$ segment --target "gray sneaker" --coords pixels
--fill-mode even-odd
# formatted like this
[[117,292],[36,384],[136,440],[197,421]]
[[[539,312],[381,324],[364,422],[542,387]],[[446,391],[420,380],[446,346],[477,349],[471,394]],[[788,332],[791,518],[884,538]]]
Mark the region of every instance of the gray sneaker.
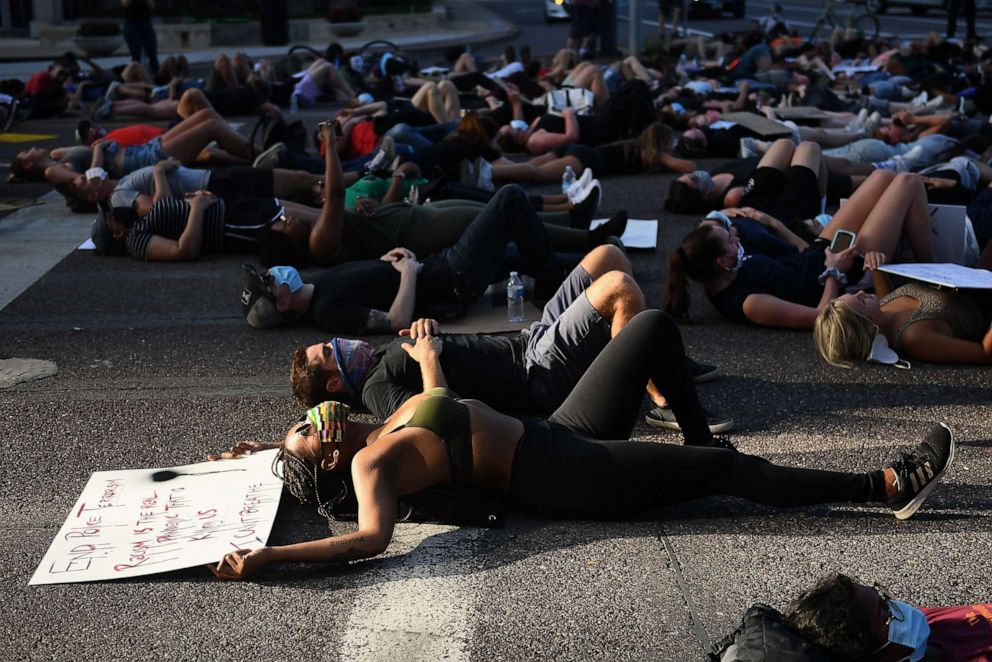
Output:
[[[645,416],[645,422],[652,427],[680,431],[681,427],[676,419],[672,409],[668,407],[655,406]],[[734,424],[734,420],[730,417],[712,412],[704,408],[703,412],[711,433],[718,434],[730,430]]]
[[271,170],[277,167],[282,157],[288,150],[285,143],[280,142],[274,144],[257,156],[253,163],[254,169],[262,169]]

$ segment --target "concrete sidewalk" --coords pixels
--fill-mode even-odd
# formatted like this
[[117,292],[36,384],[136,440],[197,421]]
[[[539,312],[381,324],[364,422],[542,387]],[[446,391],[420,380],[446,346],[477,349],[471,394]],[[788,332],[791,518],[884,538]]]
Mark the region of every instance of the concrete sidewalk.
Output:
[[[426,48],[444,48],[455,45],[480,44],[509,37],[516,33],[517,27],[470,0],[447,0],[446,5],[449,18],[445,20],[444,29],[405,32],[402,25],[376,28],[374,23],[357,37],[334,39],[346,49],[357,49],[372,41],[386,40],[405,50],[415,51]],[[0,78],[15,78],[26,80],[35,73],[45,68],[56,57],[69,50],[81,53],[70,41],[60,42],[59,46],[44,48],[39,39],[24,39],[2,38],[0,42]],[[192,65],[210,63],[220,54],[241,51],[254,58],[284,56],[290,47],[302,43],[322,51],[328,42],[292,42],[287,46],[265,46],[258,42],[237,46],[218,46],[193,50],[160,50],[159,60],[169,55],[185,55]],[[94,58],[95,62],[105,69],[131,62],[126,50],[123,46],[113,56]],[[13,61],[10,58],[21,58],[26,53],[37,54],[37,59]]]

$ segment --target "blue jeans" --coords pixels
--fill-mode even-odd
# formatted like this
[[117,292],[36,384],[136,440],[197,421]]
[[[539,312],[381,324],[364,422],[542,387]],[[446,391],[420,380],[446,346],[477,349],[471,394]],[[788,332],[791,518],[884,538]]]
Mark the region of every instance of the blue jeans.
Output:
[[474,298],[479,298],[505,265],[502,258],[506,245],[513,241],[519,248],[522,272],[536,275],[549,262],[553,255],[545,230],[522,187],[513,183],[501,188],[464,231],[457,243],[442,251],[442,255],[454,271],[458,273]]
[[417,150],[422,150],[432,146],[457,128],[458,122],[453,121],[444,123],[420,127],[414,127],[405,123],[398,123],[388,130],[384,135],[393,138],[395,142],[408,145]]

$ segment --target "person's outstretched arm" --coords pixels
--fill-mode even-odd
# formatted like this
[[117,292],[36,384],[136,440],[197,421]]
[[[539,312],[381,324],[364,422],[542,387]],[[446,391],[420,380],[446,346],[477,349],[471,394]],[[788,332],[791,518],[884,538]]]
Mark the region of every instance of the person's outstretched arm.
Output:
[[325,123],[321,129],[322,136],[326,142],[324,184],[325,199],[319,217],[309,236],[308,245],[312,257],[319,262],[333,262],[342,259],[341,239],[343,230],[345,190],[342,171],[335,143],[335,123]]
[[[384,552],[391,539],[397,515],[397,493],[394,487],[395,462],[389,461],[390,455],[396,455],[393,448],[377,444],[378,448],[368,447],[359,452],[352,464],[352,474],[358,507],[358,530],[347,534],[278,547],[264,547],[253,550],[238,550],[225,555],[217,565],[208,566],[217,578],[227,580],[242,580],[268,565],[286,562],[301,562],[335,564],[375,556]],[[427,484],[414,489],[423,489],[431,485]]]
[[[834,276],[828,276],[825,281],[823,293],[817,307],[793,303],[768,294],[751,294],[746,297],[743,304],[743,312],[750,322],[764,326],[782,328],[811,329],[819,312],[833,299],[842,293],[841,285]],[[835,254],[827,250],[825,263],[825,267],[835,267],[842,272],[850,269],[855,252],[853,247]]]

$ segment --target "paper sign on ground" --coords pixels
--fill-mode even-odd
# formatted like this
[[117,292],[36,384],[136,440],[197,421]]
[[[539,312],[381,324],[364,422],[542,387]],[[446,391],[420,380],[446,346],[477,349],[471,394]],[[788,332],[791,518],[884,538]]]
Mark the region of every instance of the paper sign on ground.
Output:
[[265,546],[277,511],[283,484],[270,470],[275,449],[254,454],[244,459],[202,463],[164,469],[145,469],[96,472],[90,479],[31,580],[30,585],[93,581],[141,576],[218,562],[224,555],[237,549],[253,549]]
[[[657,244],[658,228],[658,220],[634,219],[629,219],[627,223],[626,229],[621,238],[626,248],[643,249],[655,249]],[[594,219],[590,225],[590,229],[594,229],[607,222],[610,219]]]
[[948,263],[922,263],[920,264],[907,264],[885,265],[879,268],[882,271],[913,279],[948,287],[961,288],[992,289],[992,272],[982,269],[976,269]]

